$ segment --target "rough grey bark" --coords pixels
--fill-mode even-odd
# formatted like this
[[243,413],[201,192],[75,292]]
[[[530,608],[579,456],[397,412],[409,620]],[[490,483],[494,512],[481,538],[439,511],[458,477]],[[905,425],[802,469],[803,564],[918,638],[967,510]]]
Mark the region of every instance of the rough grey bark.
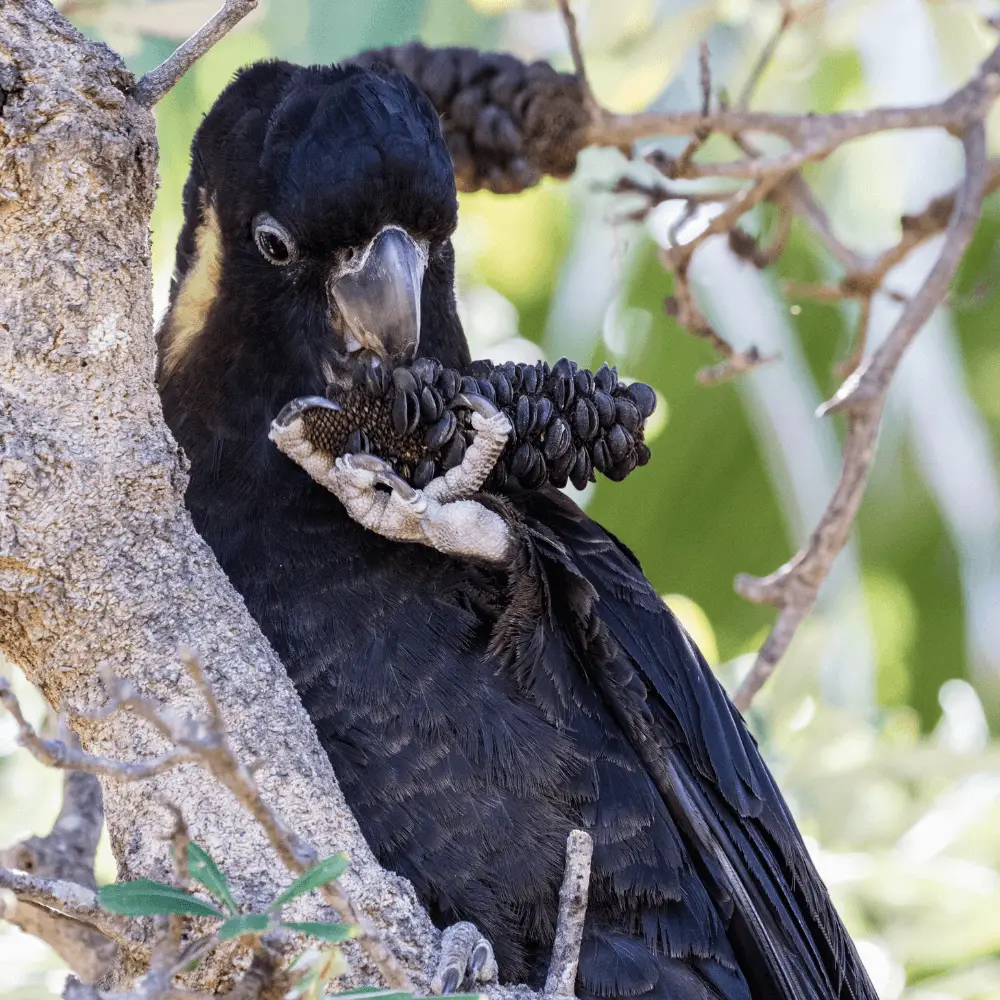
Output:
[[[21,666],[53,706],[95,707],[103,701],[100,669],[134,681],[146,694],[185,713],[199,710],[199,700],[177,657],[180,643],[196,651],[204,663],[236,746],[247,761],[260,760],[257,776],[266,795],[292,828],[322,851],[347,850],[353,866],[343,885],[389,937],[416,982],[422,983],[438,937],[407,882],[378,868],[337,788],[334,775],[285,672],[189,520],[182,501],[186,480],[179,451],[165,427],[154,385],[148,225],[156,183],[156,145],[152,115],[128,96],[133,81],[114,52],[84,39],[43,0],[1,0],[0,10],[0,651]],[[145,783],[104,783],[105,811],[121,877],[168,876],[170,818],[161,800],[181,806],[192,833],[230,873],[238,899],[263,904],[289,879],[250,818],[227,792],[197,769],[189,765]],[[163,749],[144,725],[125,715],[79,727],[80,742],[90,751],[127,760]],[[111,985],[123,985],[139,970],[122,967]]]

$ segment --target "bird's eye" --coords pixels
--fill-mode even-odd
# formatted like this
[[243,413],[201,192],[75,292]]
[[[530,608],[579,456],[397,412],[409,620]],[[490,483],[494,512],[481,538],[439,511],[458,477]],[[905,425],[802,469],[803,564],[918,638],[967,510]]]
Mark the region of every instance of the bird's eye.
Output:
[[254,220],[254,238],[258,249],[264,258],[273,265],[284,266],[293,262],[297,257],[297,250],[293,239],[287,230],[271,217],[263,214]]

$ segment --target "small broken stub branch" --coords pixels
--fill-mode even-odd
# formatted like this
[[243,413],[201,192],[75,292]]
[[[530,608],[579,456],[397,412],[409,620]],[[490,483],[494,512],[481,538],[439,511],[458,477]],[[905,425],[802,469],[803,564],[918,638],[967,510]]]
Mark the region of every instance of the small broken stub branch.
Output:
[[158,66],[144,75],[135,86],[131,95],[136,102],[146,107],[152,107],[172,88],[195,62],[258,6],[258,0],[226,0],[220,10]]
[[551,959],[544,990],[546,996],[570,997],[574,996],[587,907],[594,844],[591,836],[583,830],[572,830],[567,839],[565,872],[560,891],[558,918]]

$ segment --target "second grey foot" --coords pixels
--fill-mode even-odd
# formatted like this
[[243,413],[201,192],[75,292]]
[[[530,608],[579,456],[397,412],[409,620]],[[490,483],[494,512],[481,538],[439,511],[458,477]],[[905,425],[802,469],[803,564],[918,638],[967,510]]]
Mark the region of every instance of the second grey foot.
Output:
[[453,994],[465,988],[477,992],[479,984],[495,981],[497,974],[497,967],[492,945],[489,940],[481,935],[477,927],[469,922],[460,922],[450,926],[442,933],[441,954],[435,974],[431,982],[431,992],[441,995]]

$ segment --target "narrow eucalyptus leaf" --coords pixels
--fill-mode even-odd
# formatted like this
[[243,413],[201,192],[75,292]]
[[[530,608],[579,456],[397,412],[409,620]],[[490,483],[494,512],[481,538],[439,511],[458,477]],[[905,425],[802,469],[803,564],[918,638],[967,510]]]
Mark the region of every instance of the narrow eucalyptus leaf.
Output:
[[225,940],[252,933],[259,934],[265,932],[269,925],[269,918],[267,914],[244,914],[231,917],[223,922],[220,926],[217,933],[220,940]]
[[272,911],[288,903],[289,901],[340,877],[348,867],[347,855],[341,851],[319,862],[294,881],[286,890],[277,897],[269,909]]
[[281,927],[288,929],[333,943],[340,943],[351,939],[355,934],[354,925],[350,924],[329,922],[299,922],[281,921]]
[[188,844],[187,856],[190,875],[215,897],[221,901],[231,913],[236,913],[238,908],[226,879],[214,860],[206,850],[193,841]]
[[176,887],[144,878],[105,886],[99,890],[98,897],[101,906],[111,912],[127,916],[146,916],[172,914],[181,915],[223,917],[219,910]]

